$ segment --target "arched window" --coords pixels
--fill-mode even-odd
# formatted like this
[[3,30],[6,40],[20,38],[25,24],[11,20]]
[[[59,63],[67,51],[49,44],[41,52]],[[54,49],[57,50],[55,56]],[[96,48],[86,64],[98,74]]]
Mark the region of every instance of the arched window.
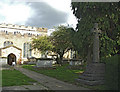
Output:
[[6,34],[8,34],[8,31],[5,31]]
[[28,36],[32,36],[32,34],[30,33],[28,33]]
[[14,32],[14,34],[15,36],[17,32]]
[[13,44],[13,42],[9,41],[5,41],[4,43],[4,47],[8,46]]
[[24,43],[23,50],[23,57],[25,58],[33,56],[32,55],[31,44],[29,43]]

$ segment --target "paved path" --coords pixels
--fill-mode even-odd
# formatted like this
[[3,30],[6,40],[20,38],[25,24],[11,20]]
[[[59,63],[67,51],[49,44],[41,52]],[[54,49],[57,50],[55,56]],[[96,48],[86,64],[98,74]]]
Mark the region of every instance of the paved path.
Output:
[[35,85],[27,85],[15,86],[3,87],[2,88],[3,92],[4,92],[5,89],[6,91],[9,90],[50,90],[48,88],[43,86],[44,85],[37,84]]
[[42,74],[34,72],[34,71],[29,70],[19,67],[15,67],[16,70],[18,70],[27,76],[37,81],[39,81],[37,82],[43,85],[47,88],[49,88],[49,90],[91,90],[83,87],[81,87],[79,85],[79,87],[75,85],[66,83],[64,82],[51,77],[46,76]]

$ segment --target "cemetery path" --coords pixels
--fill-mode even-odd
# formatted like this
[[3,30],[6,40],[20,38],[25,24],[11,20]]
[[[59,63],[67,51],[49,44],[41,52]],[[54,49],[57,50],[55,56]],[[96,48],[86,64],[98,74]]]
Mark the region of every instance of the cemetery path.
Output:
[[19,67],[15,67],[16,70],[18,70],[27,76],[37,81],[39,81],[37,82],[43,85],[49,89],[50,90],[90,90],[90,89],[78,86],[71,84],[66,83],[64,82],[51,77],[49,77],[45,75],[39,73],[29,70]]
[[[48,88],[43,86],[44,85],[37,84],[35,85],[26,85],[14,86],[2,87],[2,91],[5,92],[3,91],[8,92],[6,91],[11,92],[12,92],[16,91],[17,92],[17,91],[20,92],[22,91],[20,90],[25,90],[21,92],[23,92],[26,91],[27,92],[27,90],[48,90]],[[13,90],[14,90],[15,91],[13,91]],[[29,92],[30,91],[28,91],[28,92]]]

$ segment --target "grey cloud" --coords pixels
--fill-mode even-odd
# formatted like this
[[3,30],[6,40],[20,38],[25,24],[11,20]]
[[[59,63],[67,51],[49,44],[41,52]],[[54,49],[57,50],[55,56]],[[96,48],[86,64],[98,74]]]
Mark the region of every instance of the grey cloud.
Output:
[[65,12],[59,11],[53,8],[46,3],[42,2],[31,2],[33,3],[28,3],[29,5],[35,12],[34,16],[32,16],[27,20],[26,25],[34,26],[39,27],[53,28],[53,26],[60,25],[58,24],[65,23],[67,20],[68,14]]

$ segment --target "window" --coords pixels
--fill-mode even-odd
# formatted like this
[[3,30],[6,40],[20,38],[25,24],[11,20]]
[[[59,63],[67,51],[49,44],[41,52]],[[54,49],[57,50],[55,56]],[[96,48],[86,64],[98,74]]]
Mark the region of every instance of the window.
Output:
[[6,34],[8,34],[8,31],[5,31]]
[[14,35],[16,35],[16,32],[14,32]]
[[1,55],[1,48],[0,50],[0,57]]
[[4,43],[4,47],[8,46],[13,44],[13,42],[9,41],[5,41]]
[[23,57],[25,58],[33,56],[32,55],[31,44],[29,43],[24,43],[23,50]]
[[28,32],[28,36],[31,36],[33,34],[29,33]]

